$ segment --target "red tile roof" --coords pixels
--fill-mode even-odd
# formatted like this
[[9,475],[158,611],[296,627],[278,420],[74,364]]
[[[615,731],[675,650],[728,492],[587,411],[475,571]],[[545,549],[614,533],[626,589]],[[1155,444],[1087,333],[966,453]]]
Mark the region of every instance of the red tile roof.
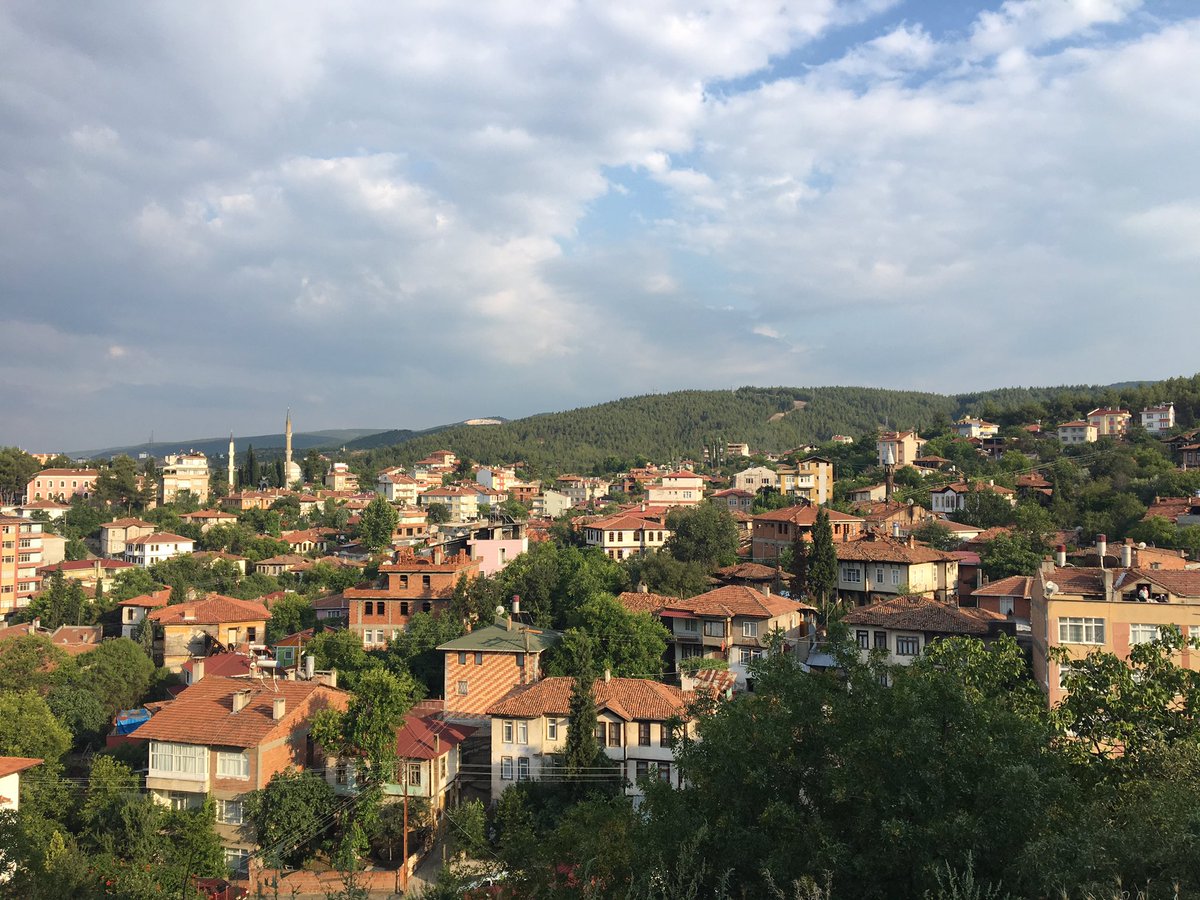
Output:
[[687,599],[674,599],[668,605],[669,609],[689,612],[699,616],[770,618],[809,608],[802,604],[774,594],[768,595],[744,585],[727,585]]
[[432,760],[446,753],[452,748],[476,732],[475,728],[450,723],[425,717],[412,716],[406,720],[403,726],[397,730],[396,741],[397,756],[403,759],[417,759]]
[[[210,746],[255,747],[287,735],[305,722],[319,709],[329,707],[345,709],[348,698],[347,693],[315,682],[246,680],[214,676],[204,678],[188,688],[137,730],[137,738]],[[251,691],[247,706],[237,712],[233,712],[234,694],[246,690]],[[278,722],[273,719],[273,700],[281,697],[285,700],[285,714]]]
[[[661,721],[684,715],[687,697],[679,688],[644,679],[624,678],[612,678],[609,682],[599,678],[593,687],[597,710],[607,709],[626,720],[652,720]],[[564,716],[568,714],[574,678],[566,677],[551,677],[528,685],[519,685],[511,690],[488,710],[488,715],[533,718],[548,714]]]
[[102,529],[111,528],[147,527],[152,529],[156,526],[152,523],[135,518],[121,518],[105,523],[100,526]]
[[618,595],[617,600],[630,612],[638,613],[643,612],[656,613],[674,601],[677,598],[646,592],[624,592]]
[[851,610],[842,618],[845,623],[851,625],[867,625],[894,629],[949,634],[966,634],[979,635],[988,633],[987,619],[995,618],[993,614],[979,617],[980,610],[966,610],[920,596],[907,596],[878,602]]
[[188,623],[205,624],[217,624],[232,622],[267,620],[271,617],[268,609],[261,603],[242,600],[217,594],[209,594],[198,600],[160,608],[148,614],[148,618],[163,625]]
[[1020,597],[1028,599],[1032,597],[1034,578],[1026,576],[1011,576],[984,585],[971,592],[971,596],[980,597]]
[[713,576],[723,579],[735,579],[761,581],[772,581],[781,576],[779,570],[773,567],[755,563],[748,562],[716,569]]
[[117,606],[122,606],[152,608],[168,605],[172,589],[168,587],[148,594],[141,595],[118,602]]
[[835,542],[834,549],[839,561],[883,562],[907,564],[917,564],[935,562],[951,562],[957,560],[951,554],[915,543],[910,547],[908,543],[880,535],[870,535],[863,539],[845,542]]
[[[812,526],[815,522],[820,506],[803,504],[766,512],[753,517],[755,522],[786,522],[803,526]],[[862,522],[862,518],[831,509],[825,508],[831,523]]]
[[126,546],[156,543],[194,543],[193,539],[175,534],[163,532],[158,532],[127,540]]
[[17,773],[33,767],[42,764],[43,760],[39,758],[35,758],[4,756],[0,756],[0,778]]

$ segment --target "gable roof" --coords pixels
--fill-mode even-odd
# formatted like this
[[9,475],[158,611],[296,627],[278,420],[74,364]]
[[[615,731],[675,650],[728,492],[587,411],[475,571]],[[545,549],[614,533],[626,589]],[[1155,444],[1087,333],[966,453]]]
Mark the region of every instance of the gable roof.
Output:
[[971,596],[980,597],[1019,597],[1027,599],[1031,599],[1034,579],[1028,576],[1021,576],[1017,575],[997,580],[984,585],[971,592]]
[[100,527],[102,529],[122,528],[137,527],[154,528],[155,524],[136,518],[119,518],[110,522],[102,523]]
[[635,591],[623,592],[617,596],[617,600],[629,611],[635,613],[649,613],[654,614],[676,600],[676,598],[649,592]]
[[[344,709],[348,698],[347,693],[316,682],[280,681],[273,684],[259,681],[214,676],[206,677],[187,688],[138,729],[137,738],[210,746],[254,747],[289,734],[319,709],[329,707]],[[250,691],[250,701],[239,711],[233,712],[234,694],[240,691]],[[273,720],[273,700],[280,697],[285,700],[285,713],[279,721]]]
[[130,539],[126,541],[126,546],[133,546],[145,544],[168,543],[194,543],[194,539],[167,532],[157,532],[151,534]]
[[164,625],[188,623],[199,624],[218,624],[226,622],[232,622],[266,620],[270,618],[270,612],[262,603],[242,600],[217,594],[209,594],[199,600],[158,608],[148,614],[147,618]]
[[169,587],[147,594],[140,595],[124,600],[118,602],[118,606],[140,607],[149,608],[159,607],[168,605],[172,589]]
[[[822,508],[818,505],[803,504],[765,512],[753,517],[755,522],[786,522],[802,526],[811,527],[815,522],[818,512]],[[830,523],[863,522],[860,517],[840,512],[840,511],[825,507]]]
[[[608,710],[627,720],[665,720],[684,715],[688,696],[678,688],[645,679],[625,678],[612,678],[611,680],[597,679],[593,688],[597,710]],[[489,715],[531,718],[549,714],[564,716],[568,714],[574,679],[569,677],[550,677],[532,684],[516,686],[487,710]]]
[[37,758],[6,756],[0,756],[0,777],[5,777],[28,769],[43,763],[43,759]]
[[402,759],[420,759],[431,760],[443,755],[473,734],[478,729],[434,719],[429,717],[411,716],[396,732],[396,744],[397,756]]
[[937,562],[953,562],[957,559],[949,553],[941,551],[913,542],[911,546],[907,543],[880,534],[872,534],[862,539],[844,542],[835,542],[834,547],[838,561],[881,562],[898,563],[907,565]]

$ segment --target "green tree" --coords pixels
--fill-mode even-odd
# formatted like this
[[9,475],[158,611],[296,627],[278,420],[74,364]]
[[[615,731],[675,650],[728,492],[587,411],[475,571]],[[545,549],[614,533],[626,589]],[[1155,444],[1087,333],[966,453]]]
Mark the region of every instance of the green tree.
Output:
[[318,772],[298,771],[290,768],[273,776],[265,789],[250,794],[245,807],[246,815],[255,830],[268,862],[275,865],[299,866],[308,860],[328,842],[336,811],[337,798],[331,785]]
[[596,669],[610,671],[614,676],[641,677],[662,672],[669,633],[656,618],[647,613],[632,613],[610,595],[596,594],[571,614],[571,628],[566,632],[562,641],[549,655],[547,670],[552,675],[574,674],[576,661],[583,652],[582,645],[587,644],[586,655],[592,659]]
[[359,540],[371,550],[378,551],[390,546],[399,518],[398,512],[383,496],[376,496],[362,512],[359,527]]
[[0,692],[34,691],[43,694],[55,683],[69,677],[75,666],[75,660],[44,636],[29,633],[0,641]]
[[16,447],[2,447],[0,451],[0,503],[15,505],[23,501],[27,484],[42,467],[35,458]]
[[808,584],[808,576],[810,545],[798,532],[794,537],[790,548],[791,552],[788,556],[786,568],[789,574],[789,590],[793,598],[800,598],[806,595]]
[[389,641],[385,663],[388,669],[399,674],[409,674],[419,682],[427,693],[436,695],[442,692],[444,680],[444,665],[443,654],[436,649],[440,645],[461,636],[464,632],[462,620],[451,615],[436,615],[420,612],[411,617],[406,628]]
[[37,595],[21,613],[21,618],[28,622],[39,618],[42,626],[52,630],[64,625],[81,625],[90,623],[94,618],[94,610],[79,581],[65,578],[60,571],[55,571],[51,576],[49,585],[41,593]]
[[822,605],[826,604],[836,590],[838,578],[838,567],[832,529],[827,511],[823,508],[818,511],[811,534],[812,546],[809,554],[808,571],[808,595],[819,599]]
[[313,654],[316,668],[322,670],[336,669],[338,673],[339,685],[353,690],[362,674],[383,664],[379,659],[368,654],[363,647],[362,640],[357,634],[347,629],[319,631],[308,645],[306,653]]
[[1014,517],[1013,509],[1004,496],[975,483],[963,498],[963,509],[955,516],[959,522],[981,528],[987,528],[1012,524]]
[[735,563],[739,539],[737,525],[728,509],[707,501],[691,508],[676,508],[668,514],[666,525],[673,533],[664,546],[672,556],[683,562],[699,562],[710,570]]
[[57,761],[69,748],[72,742],[71,733],[56,719],[45,699],[32,691],[13,691],[0,693],[0,722],[4,722],[4,728],[0,730],[0,755],[28,757],[35,757],[50,761]]
[[129,510],[142,505],[142,495],[138,480],[138,474],[136,462],[127,455],[119,455],[111,460],[109,464],[101,469],[97,476],[92,495],[92,501]]
[[709,575],[704,565],[698,562],[681,562],[667,552],[657,552],[634,557],[627,561],[631,581],[636,584],[644,584],[649,592],[684,598],[694,596],[709,589]]
[[1014,533],[1010,534],[1002,533],[983,545],[980,556],[984,572],[989,580],[996,580],[1014,575],[1033,575],[1039,566],[1046,548],[1034,538],[1026,534]]
[[437,502],[431,502],[426,505],[426,509],[427,519],[430,524],[443,524],[450,521],[451,517],[449,506],[443,503]]
[[140,704],[151,684],[155,669],[154,665],[140,646],[130,638],[115,638],[103,642],[93,650],[79,657],[79,678],[95,695],[109,716],[115,715],[119,710],[133,708]]
[[597,713],[594,692],[597,671],[587,643],[580,643],[575,659],[575,675],[569,704],[568,721],[563,763],[565,776],[574,781],[577,791],[586,788],[588,778],[594,775],[606,762],[597,735]]
[[955,550],[962,544],[962,540],[950,529],[938,520],[930,519],[923,523],[911,532],[912,536],[917,540],[928,545],[934,549],[944,551]]
[[56,719],[71,732],[76,746],[95,745],[100,743],[109,726],[110,718],[96,694],[86,688],[72,684],[64,684],[53,687],[45,698]]
[[285,636],[316,626],[316,613],[310,601],[305,597],[298,595],[286,595],[273,603],[271,607],[271,617],[267,623],[266,641],[272,643]]

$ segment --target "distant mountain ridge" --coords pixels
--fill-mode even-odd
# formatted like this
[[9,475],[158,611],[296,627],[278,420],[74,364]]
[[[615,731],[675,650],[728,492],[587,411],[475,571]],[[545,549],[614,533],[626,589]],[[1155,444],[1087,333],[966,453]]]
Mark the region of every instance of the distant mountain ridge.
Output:
[[522,460],[537,465],[554,465],[562,469],[591,470],[642,457],[658,461],[698,457],[703,448],[726,442],[747,442],[756,450],[779,452],[828,440],[836,433],[858,437],[884,427],[926,429],[968,415],[1032,422],[1041,420],[1048,428],[1102,405],[1121,404],[1137,412],[1145,405],[1171,400],[1176,403],[1179,425],[1187,427],[1200,420],[1200,375],[1156,382],[1138,381],[1106,386],[1015,387],[955,395],[861,387],[752,387],[715,391],[689,390],[629,397],[561,412],[540,414],[488,427],[452,426],[422,431],[385,431],[347,443],[347,451],[369,451],[371,465],[406,464],[443,448],[485,464]]

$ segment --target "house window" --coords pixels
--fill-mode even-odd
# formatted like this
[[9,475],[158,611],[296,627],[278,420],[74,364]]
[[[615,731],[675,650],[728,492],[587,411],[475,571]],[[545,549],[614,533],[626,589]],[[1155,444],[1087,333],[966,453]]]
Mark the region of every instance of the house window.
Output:
[[750,648],[742,647],[738,648],[739,654],[739,663],[742,665],[747,665],[761,658],[764,651],[760,648]]
[[249,778],[249,758],[247,752],[218,752],[218,760],[217,773],[219,777],[236,778]]
[[669,783],[671,779],[670,776],[670,764],[665,762],[658,762],[653,765],[656,767],[659,780]]
[[421,764],[417,763],[410,763],[407,767],[407,784],[411,786],[420,786],[422,782]]
[[758,622],[742,622],[742,631],[743,637],[757,637],[758,631]]
[[525,653],[518,653],[514,655],[517,667],[523,669],[525,664]]
[[1058,666],[1058,685],[1059,689],[1066,690],[1068,685],[1066,683],[1068,676],[1078,671],[1075,667],[1069,666]]
[[870,648],[870,633],[866,630],[856,630],[856,639],[858,647],[865,650]]
[[636,777],[640,780],[648,775],[649,762],[642,760],[638,760],[635,764]]
[[606,729],[606,723],[602,720],[597,722],[596,733],[597,740],[601,745],[605,745],[607,732]]
[[458,654],[458,663],[461,667],[466,665],[466,652],[460,651]]
[[243,805],[241,800],[230,800],[216,799],[216,820],[221,823],[236,825],[241,825],[243,822]]
[[468,695],[468,682],[464,680],[460,680],[457,684],[457,691],[460,696],[464,696]]
[[672,747],[674,742],[672,730],[666,723],[661,723],[659,733],[659,746],[666,748]]
[[622,727],[621,723],[611,722],[608,725],[608,745],[611,747],[621,747],[621,731]]
[[920,646],[920,638],[912,636],[898,636],[896,639],[896,654],[899,656],[913,656],[918,655]]
[[510,744],[514,742],[514,722],[510,720],[503,721],[502,730],[502,742]]
[[474,666],[483,666],[483,652],[476,652],[474,655]]
[[528,744],[528,722],[522,721],[517,723],[517,743],[522,744]]
[[250,851],[239,848],[226,848],[224,851],[225,862],[231,875],[239,875],[243,876],[247,874],[250,855]]
[[374,614],[374,607],[372,601],[364,601],[364,615],[369,616]]
[[443,781],[447,778],[448,768],[447,755],[443,754],[440,758],[440,776]]
[[638,744],[641,746],[650,746],[651,742],[651,726],[649,722],[638,722]]
[[875,631],[873,635],[874,639],[874,647],[878,649],[888,650],[888,639],[886,631]]
[[1000,613],[1006,615],[1013,615],[1015,610],[1014,598],[1008,597],[999,598],[998,608]]
[[528,757],[519,757],[517,761],[517,773],[519,781],[530,781],[530,761]]
[[705,621],[703,632],[705,636],[712,637],[725,637],[725,627],[724,622],[720,621],[713,622]]
[[843,567],[842,572],[842,581],[850,583],[861,583],[861,571],[855,567]]
[[1188,637],[1189,641],[1200,641],[1200,625],[1192,625],[1188,627]]
[[1160,626],[1152,624],[1130,624],[1130,645],[1149,643],[1159,638],[1160,634]]
[[431,576],[427,575],[422,575],[422,585],[423,589],[429,589],[431,585]]
[[684,632],[697,633],[699,630],[699,620],[692,618],[686,618],[681,620],[682,622],[682,629]]
[[422,611],[426,613],[430,613],[432,609],[432,605],[430,601],[426,601],[422,603]]
[[202,794],[179,791],[166,791],[159,795],[166,805],[176,811],[193,809],[202,805],[204,799]]
[[899,585],[901,582],[901,574],[899,568],[894,568],[891,572],[891,581],[892,585]]
[[510,756],[505,756],[501,758],[501,780],[505,780],[509,781],[513,780],[513,758]]
[[175,744],[155,741],[151,743],[149,769],[155,772],[167,772],[202,776],[207,774],[207,764],[209,752],[207,747],[183,744]]
[[1073,617],[1059,617],[1059,639],[1060,643],[1103,645],[1105,640],[1105,620],[1101,618]]
[[876,583],[879,584],[883,583],[884,579],[884,572],[883,568],[877,567],[875,571],[876,575]]

